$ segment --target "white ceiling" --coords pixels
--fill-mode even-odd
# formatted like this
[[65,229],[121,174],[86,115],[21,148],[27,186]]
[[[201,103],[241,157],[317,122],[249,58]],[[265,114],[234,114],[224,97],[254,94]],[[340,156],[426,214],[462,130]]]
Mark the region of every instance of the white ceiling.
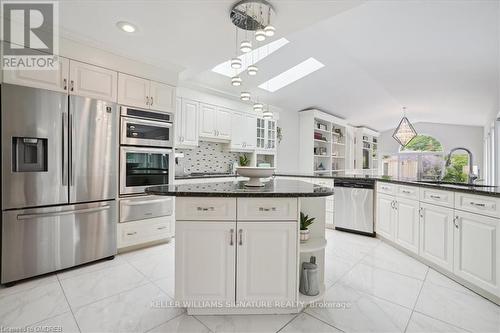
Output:
[[[400,118],[400,106],[407,106],[409,120],[476,125],[483,125],[493,110],[498,110],[499,36],[499,1],[351,1],[275,0],[277,34],[273,39],[285,37],[291,42],[259,63],[259,74],[254,78],[242,77],[252,92],[262,100],[291,112],[310,107],[317,107],[345,118],[352,124],[363,125],[382,130],[394,127]],[[213,88],[237,96],[240,90],[230,86],[228,77],[209,71],[214,66],[227,60],[235,54],[234,29],[228,18],[229,9],[233,1],[185,0],[175,1],[63,1],[60,7],[63,36],[168,69],[178,70],[182,80],[189,84]],[[313,57],[324,63],[325,67],[291,85],[272,93],[256,88],[259,84],[309,58]],[[122,20],[129,21],[139,26],[139,33],[127,35],[116,28],[115,23]]]

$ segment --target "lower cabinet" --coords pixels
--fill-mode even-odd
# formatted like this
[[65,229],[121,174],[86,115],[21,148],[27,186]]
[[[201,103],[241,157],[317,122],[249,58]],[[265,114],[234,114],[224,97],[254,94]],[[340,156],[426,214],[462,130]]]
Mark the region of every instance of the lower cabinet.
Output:
[[297,290],[295,275],[297,271],[297,258],[296,254],[297,248],[297,222],[268,221],[270,222],[237,222],[238,233],[236,285],[236,298],[237,302],[258,301],[295,301]]
[[394,224],[397,217],[395,210],[395,197],[385,194],[377,193],[377,205],[376,222],[375,229],[376,233],[380,235],[389,240],[394,241],[395,237],[394,232]]
[[175,277],[176,284],[175,295],[177,301],[217,301],[234,303],[235,297],[236,242],[236,223],[219,221],[183,221],[176,224],[176,243],[175,260],[176,264]]
[[126,248],[127,247],[165,239],[174,236],[174,216],[162,216],[153,218],[122,223],[118,223],[117,230],[117,245],[118,249]]
[[418,254],[419,244],[419,201],[408,199],[398,198],[394,205],[394,208],[396,212],[396,217],[394,225],[394,241],[401,246],[417,254]]
[[[293,302],[297,300],[297,252],[298,240],[297,221],[268,221],[264,222],[250,221],[246,222],[228,221],[190,221],[178,220],[176,224],[176,247],[175,260],[176,264],[175,277],[176,282],[175,295],[176,300],[182,302],[222,302],[223,306],[229,306],[239,302],[258,302],[262,301]],[[196,303],[192,305],[186,304],[190,307],[197,307]]]
[[456,211],[456,218],[454,222],[454,273],[458,276],[500,297],[500,221],[497,219],[476,214]]
[[419,252],[420,256],[449,271],[453,271],[453,240],[454,226],[453,221],[454,217],[454,213],[453,209],[424,203],[421,203],[420,220],[420,241]]

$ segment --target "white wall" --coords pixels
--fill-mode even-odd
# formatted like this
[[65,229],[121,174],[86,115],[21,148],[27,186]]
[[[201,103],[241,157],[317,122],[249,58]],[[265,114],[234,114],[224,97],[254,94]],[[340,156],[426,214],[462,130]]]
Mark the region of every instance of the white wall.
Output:
[[[418,134],[424,134],[432,136],[442,143],[444,151],[446,152],[455,147],[464,147],[470,149],[474,156],[474,164],[479,166],[481,179],[483,176],[483,132],[484,128],[480,126],[473,126],[455,125],[422,122],[413,124]],[[379,139],[379,151],[380,156],[397,153],[399,150],[399,145],[392,137],[394,129],[381,132]]]
[[277,125],[282,128],[283,136],[282,142],[278,144],[277,155],[277,164],[278,166],[277,173],[297,173],[299,170],[299,140],[300,136],[299,129],[299,112],[295,111],[284,110],[280,112],[280,117]]

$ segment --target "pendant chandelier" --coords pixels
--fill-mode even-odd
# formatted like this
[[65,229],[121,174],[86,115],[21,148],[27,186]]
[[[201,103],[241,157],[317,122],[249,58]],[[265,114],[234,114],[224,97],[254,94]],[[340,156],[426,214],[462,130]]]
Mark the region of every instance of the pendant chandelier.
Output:
[[[249,76],[256,76],[259,72],[259,68],[256,66],[255,51],[259,43],[275,35],[276,29],[271,23],[271,19],[275,12],[273,7],[267,0],[241,0],[233,5],[230,12],[230,18],[236,29],[235,55],[230,62],[231,68],[234,69],[234,74],[230,81],[233,86],[241,86],[242,90],[239,97],[243,101],[251,101],[252,99],[247,86],[243,84],[246,79],[241,77],[244,73]],[[263,104],[256,102],[252,105],[255,111],[260,112],[264,109]],[[238,36],[239,30],[242,30],[241,39],[239,40]],[[251,52],[251,53],[242,57],[241,54],[245,54]],[[257,62],[259,58],[257,55]]]
[[417,133],[413,126],[410,122],[406,116],[406,107],[403,107],[403,117],[400,122],[398,126],[393,134],[393,138],[402,146],[404,147],[405,146],[413,140],[417,135]]

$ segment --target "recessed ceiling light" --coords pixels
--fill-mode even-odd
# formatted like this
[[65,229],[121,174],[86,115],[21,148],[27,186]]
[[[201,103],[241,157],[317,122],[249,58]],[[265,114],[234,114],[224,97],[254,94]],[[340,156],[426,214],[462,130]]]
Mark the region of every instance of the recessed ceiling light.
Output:
[[304,77],[318,70],[325,65],[314,58],[311,57],[297,65],[280,74],[269,80],[259,85],[259,88],[272,92],[274,92]]
[[248,67],[248,66],[257,64],[257,63],[282,47],[290,42],[286,39],[282,38],[262,46],[238,57],[243,65],[239,68],[231,67],[231,59],[214,67],[212,71],[217,73],[228,77],[232,77],[245,71]]
[[122,21],[116,23],[117,27],[123,31],[128,33],[132,33],[136,31],[137,30],[136,26],[128,22]]

